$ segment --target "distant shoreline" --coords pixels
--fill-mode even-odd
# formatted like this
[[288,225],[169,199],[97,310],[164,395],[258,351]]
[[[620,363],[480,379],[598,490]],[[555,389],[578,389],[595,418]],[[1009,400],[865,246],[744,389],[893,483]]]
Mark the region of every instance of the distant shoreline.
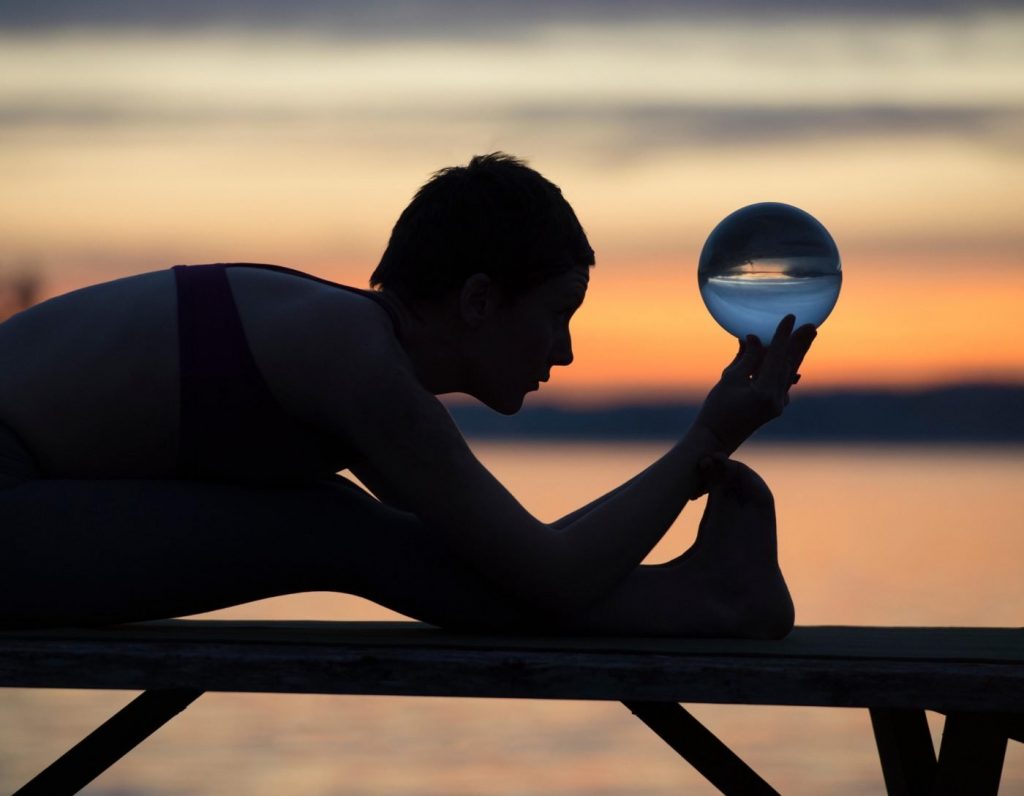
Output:
[[[761,429],[751,441],[764,442],[809,443],[815,442],[948,444],[953,443],[977,443],[1013,445],[1024,443],[1024,385],[961,385],[902,392],[874,389],[797,393],[784,415]],[[502,416],[480,405],[459,404],[448,408],[465,436],[477,439],[633,441],[675,439],[692,423],[700,406],[695,400],[615,403],[599,407],[527,406],[513,417]]]

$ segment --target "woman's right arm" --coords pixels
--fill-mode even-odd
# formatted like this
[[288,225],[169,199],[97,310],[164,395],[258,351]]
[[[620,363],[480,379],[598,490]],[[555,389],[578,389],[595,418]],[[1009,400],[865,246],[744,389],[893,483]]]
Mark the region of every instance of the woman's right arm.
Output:
[[[707,441],[714,452],[729,455],[761,425],[779,414],[788,402],[788,390],[796,381],[796,372],[816,334],[810,326],[793,332],[793,338],[778,370],[780,378],[763,397],[749,395],[756,388],[747,374],[759,370],[767,352],[756,337],[740,342],[739,350],[733,362],[723,371],[721,380],[706,398],[691,430],[705,429],[711,436]],[[588,504],[551,523],[552,527],[561,529],[566,527],[629,487],[638,476],[631,479]],[[792,331],[792,321],[784,321],[779,332],[783,337]],[[707,492],[703,483],[698,483],[698,488],[689,498],[693,499]],[[769,371],[776,367],[776,362],[768,361]]]
[[755,429],[785,403],[780,369],[790,368],[786,390],[813,334],[788,334],[767,349],[750,344],[727,369],[694,426],[678,444],[639,475],[586,512],[564,524],[547,525],[532,517],[474,456],[441,403],[420,386],[398,344],[386,334],[362,339],[341,378],[332,381],[329,368],[311,410],[326,427],[352,444],[361,456],[355,474],[366,483],[381,485],[401,509],[413,512],[437,533],[442,542],[516,600],[536,610],[570,616],[602,597],[639,564],[671,525],[689,497],[700,489],[698,463],[709,454],[731,452],[730,446],[746,428]]

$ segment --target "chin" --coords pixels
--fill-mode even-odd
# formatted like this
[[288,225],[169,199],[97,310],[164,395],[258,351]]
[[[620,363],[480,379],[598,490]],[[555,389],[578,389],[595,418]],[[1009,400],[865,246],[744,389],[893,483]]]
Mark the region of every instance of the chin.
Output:
[[490,396],[488,397],[476,396],[479,400],[491,409],[503,415],[510,416],[519,412],[524,403],[525,395],[506,395],[504,396]]
[[514,415],[520,411],[524,402],[523,398],[519,398],[515,400],[506,402],[498,405],[492,406],[493,409],[501,414],[508,416]]

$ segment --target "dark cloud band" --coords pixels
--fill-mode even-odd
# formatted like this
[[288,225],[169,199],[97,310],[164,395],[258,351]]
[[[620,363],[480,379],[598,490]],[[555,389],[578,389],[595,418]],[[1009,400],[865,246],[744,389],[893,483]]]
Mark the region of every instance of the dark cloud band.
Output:
[[107,29],[127,28],[188,29],[224,26],[263,29],[309,29],[344,37],[428,37],[507,36],[521,34],[546,24],[631,23],[688,16],[757,18],[780,14],[820,17],[844,17],[957,16],[997,9],[1019,10],[1019,0],[787,0],[636,0],[626,3],[616,0],[465,0],[394,0],[370,3],[350,3],[331,0],[219,0],[175,0],[171,2],[139,2],[135,0],[52,0],[45,2],[4,2],[0,2],[0,30],[29,32],[83,27]]

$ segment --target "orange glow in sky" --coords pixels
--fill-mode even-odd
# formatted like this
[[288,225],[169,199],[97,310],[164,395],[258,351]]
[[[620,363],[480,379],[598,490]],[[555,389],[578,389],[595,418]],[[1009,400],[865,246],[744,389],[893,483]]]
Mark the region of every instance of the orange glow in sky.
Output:
[[284,264],[363,286],[401,209],[432,171],[499,148],[523,156],[564,189],[590,236],[598,257],[589,298],[574,323],[576,364],[555,376],[544,395],[564,400],[705,391],[732,356],[735,344],[705,312],[696,287],[696,263],[704,238],[724,215],[755,201],[784,201],[806,209],[831,229],[844,260],[844,289],[803,369],[807,386],[914,385],[963,380],[1024,380],[1024,351],[1017,321],[1024,296],[1024,147],[1024,12],[998,8],[977,13],[816,17],[780,13],[760,20],[710,14],[631,22],[585,18],[522,22],[514,34],[486,29],[420,36],[414,26],[352,37],[313,27],[91,27],[0,29],[0,241],[0,274],[36,262],[48,294],[181,262],[250,261]]

